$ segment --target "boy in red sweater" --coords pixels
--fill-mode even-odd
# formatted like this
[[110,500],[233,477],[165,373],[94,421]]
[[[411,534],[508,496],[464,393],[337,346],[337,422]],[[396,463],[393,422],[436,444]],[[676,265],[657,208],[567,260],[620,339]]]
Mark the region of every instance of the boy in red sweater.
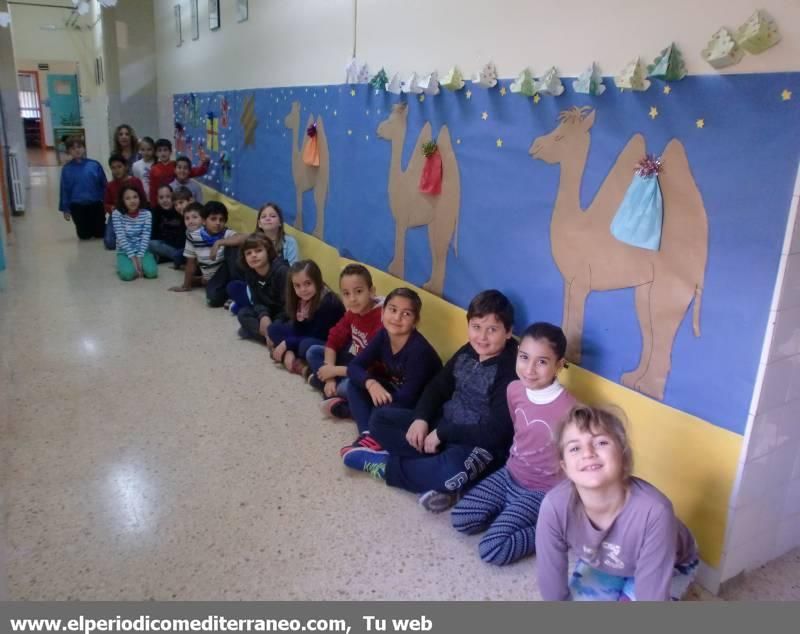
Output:
[[[157,140],[155,144],[156,162],[151,168],[150,175],[150,186],[149,199],[154,205],[157,201],[157,197],[158,189],[164,185],[170,185],[176,177],[175,171],[176,161],[171,160],[172,150],[172,143],[167,139],[162,138]],[[200,166],[191,168],[190,173],[191,177],[201,176],[207,173],[210,162],[210,159],[201,148],[200,155],[202,162]]]
[[347,311],[340,321],[330,330],[325,346],[311,346],[305,356],[312,372],[309,383],[323,391],[326,398],[322,404],[322,410],[325,414],[343,418],[350,417],[345,398],[347,385],[347,366],[352,359],[365,348],[382,326],[381,314],[382,298],[375,297],[375,291],[370,273],[362,264],[349,264],[340,273],[340,291]]

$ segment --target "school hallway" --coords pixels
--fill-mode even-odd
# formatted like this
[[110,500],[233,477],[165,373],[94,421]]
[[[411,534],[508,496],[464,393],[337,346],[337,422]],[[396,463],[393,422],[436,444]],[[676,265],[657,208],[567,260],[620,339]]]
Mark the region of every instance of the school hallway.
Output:
[[[239,600],[297,599],[336,600],[537,600],[534,559],[501,569],[482,563],[477,556],[478,537],[459,536],[450,526],[449,514],[431,515],[418,506],[415,497],[343,468],[337,450],[354,439],[354,423],[325,421],[317,409],[321,397],[299,379],[274,366],[263,347],[237,338],[238,321],[224,310],[206,308],[202,290],[180,295],[167,291],[183,274],[161,264],[158,279],[123,283],[116,278],[114,253],[103,250],[102,240],[78,243],[73,226],[57,214],[58,167],[33,167],[30,210],[14,222],[14,238],[8,249],[7,289],[0,294],[0,439],[0,569],[7,570],[7,580],[0,578],[0,598],[32,600]],[[800,550],[733,583],[722,593],[725,599],[800,599]],[[692,598],[715,599],[699,589]]]

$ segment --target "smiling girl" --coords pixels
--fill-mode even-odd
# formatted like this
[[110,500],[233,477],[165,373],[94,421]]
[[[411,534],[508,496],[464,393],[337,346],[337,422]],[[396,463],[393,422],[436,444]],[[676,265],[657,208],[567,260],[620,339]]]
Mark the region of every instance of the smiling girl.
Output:
[[566,338],[560,327],[541,321],[528,327],[522,336],[517,353],[516,370],[519,379],[509,384],[507,390],[508,408],[514,422],[514,439],[506,465],[471,489],[452,511],[451,518],[454,529],[472,535],[489,529],[478,545],[481,560],[496,565],[507,565],[533,553],[535,549],[535,529],[541,503],[546,493],[564,478],[559,463],[556,439],[561,423],[575,403],[575,398],[558,382],[557,375],[565,364]]
[[255,232],[263,232],[272,242],[278,255],[282,257],[291,265],[295,263],[298,259],[299,255],[297,242],[295,238],[286,234],[284,228],[284,222],[282,210],[275,202],[268,202],[263,205],[259,211]]
[[[643,480],[632,476],[633,459],[625,428],[619,417],[606,410],[577,405],[570,413],[557,438],[561,464],[567,478],[548,493],[542,502],[536,532],[537,572],[540,592],[543,600],[626,601],[656,601],[679,600],[684,595],[695,575],[699,563],[694,539],[688,529],[675,515],[671,502],[655,487]],[[568,581],[568,553],[571,549],[578,557],[572,578]]]

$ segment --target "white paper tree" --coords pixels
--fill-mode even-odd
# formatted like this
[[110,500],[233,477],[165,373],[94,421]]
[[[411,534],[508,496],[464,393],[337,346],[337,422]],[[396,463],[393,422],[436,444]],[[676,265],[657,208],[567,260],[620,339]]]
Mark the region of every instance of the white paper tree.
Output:
[[739,47],[734,38],[732,33],[726,28],[722,27],[714,34],[705,49],[701,52],[701,56],[713,67],[718,69],[737,64],[742,58],[744,54],[743,50]]

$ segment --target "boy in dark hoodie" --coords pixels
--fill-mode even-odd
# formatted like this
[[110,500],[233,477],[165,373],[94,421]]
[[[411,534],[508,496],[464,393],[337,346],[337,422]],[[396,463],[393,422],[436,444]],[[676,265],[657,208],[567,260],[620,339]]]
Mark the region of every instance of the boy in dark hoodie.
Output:
[[512,337],[514,313],[511,302],[496,289],[480,292],[471,302],[467,311],[468,343],[461,347],[425,389],[414,410],[377,408],[370,419],[370,433],[362,436],[353,445],[342,449],[344,465],[365,471],[390,485],[421,494],[420,504],[432,512],[444,511],[456,502],[458,494],[476,481],[504,464],[513,438],[513,423],[507,406],[506,393],[508,384],[516,378],[517,343]]

